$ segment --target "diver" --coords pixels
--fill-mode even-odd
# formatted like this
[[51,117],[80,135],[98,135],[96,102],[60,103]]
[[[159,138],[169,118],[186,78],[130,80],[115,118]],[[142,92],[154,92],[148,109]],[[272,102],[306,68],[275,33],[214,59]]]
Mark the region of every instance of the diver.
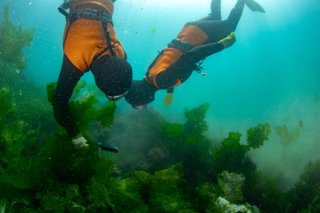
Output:
[[226,20],[221,20],[221,0],[211,0],[211,12],[208,16],[197,21],[187,23],[180,32],[176,39],[172,40],[164,50],[162,50],[149,67],[145,75],[143,80],[134,80],[131,85],[129,91],[125,97],[126,101],[135,108],[139,109],[143,109],[146,105],[154,100],[155,92],[161,89],[167,89],[167,95],[165,101],[165,105],[171,104],[174,87],[178,86],[189,78],[193,71],[201,72],[201,63],[205,58],[226,48],[231,46],[235,41],[235,37],[234,32],[241,17],[245,4],[253,11],[265,13],[262,6],[253,0],[238,0],[231,12]]
[[117,100],[124,96],[129,89],[132,79],[132,69],[130,65],[126,60],[126,54],[121,44],[117,38],[114,28],[112,18],[114,7],[113,3],[116,0],[70,0],[65,2],[59,7],[59,11],[66,16],[66,23],[64,35],[63,48],[64,52],[61,70],[58,80],[53,102],[53,108],[55,119],[67,132],[72,142],[79,147],[83,147],[88,146],[87,140],[80,131],[70,111],[69,102],[76,84],[84,74],[90,70],[93,74],[97,86],[106,96],[110,100]]

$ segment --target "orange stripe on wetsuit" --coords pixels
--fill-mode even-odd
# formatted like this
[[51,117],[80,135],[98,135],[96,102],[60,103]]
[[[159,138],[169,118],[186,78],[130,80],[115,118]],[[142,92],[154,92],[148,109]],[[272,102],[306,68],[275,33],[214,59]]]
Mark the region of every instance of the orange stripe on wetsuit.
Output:
[[[101,57],[105,55],[111,55],[110,51],[107,47],[107,44],[103,28],[101,21],[92,19],[83,18],[79,18],[69,25],[66,26],[65,35],[64,49],[64,53],[73,64],[75,66],[82,72],[87,71],[90,67],[93,61],[97,56]],[[110,32],[110,37],[112,48],[116,56],[123,58],[125,58],[125,53],[121,45],[116,36],[113,26],[110,24],[108,24],[108,28]],[[71,8],[76,8],[83,7],[86,5],[91,8],[93,1],[75,0],[74,2],[80,5],[72,5],[71,3]],[[105,7],[99,7],[110,14],[110,16],[113,11],[113,5],[111,0],[111,4],[103,4]],[[108,2],[110,1],[102,1],[100,0],[99,3]],[[106,7],[110,7],[109,11],[104,9]],[[86,4],[83,2],[90,2],[90,4]]]
[[[177,60],[178,60],[183,53],[178,50],[179,49],[171,48],[165,48],[161,54],[150,69],[148,71],[146,76],[146,80],[151,83],[156,87],[158,88],[157,81],[156,83],[156,78],[161,72],[165,72],[165,70]],[[182,41],[189,42],[195,46],[198,46],[206,42],[208,38],[208,35],[203,31],[201,29],[194,25],[187,25],[182,29],[178,35],[177,39],[181,40]],[[176,84],[171,87],[175,87],[181,84],[181,81],[178,79],[176,79]]]

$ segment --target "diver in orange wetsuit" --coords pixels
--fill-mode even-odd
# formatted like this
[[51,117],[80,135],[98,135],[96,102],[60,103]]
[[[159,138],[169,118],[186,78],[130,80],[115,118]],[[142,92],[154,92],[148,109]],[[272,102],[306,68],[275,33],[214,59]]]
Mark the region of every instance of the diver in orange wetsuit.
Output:
[[[122,97],[129,89],[132,79],[132,70],[130,65],[126,60],[126,54],[116,36],[113,25],[112,18],[114,8],[113,4],[114,0],[73,0],[66,1],[59,7],[59,11],[65,15],[67,20],[64,35],[64,54],[62,66],[58,81],[53,103],[54,115],[56,120],[61,126],[65,128],[73,143],[82,146],[87,146],[87,141],[81,134],[69,109],[69,100],[77,83],[85,72],[91,70],[94,76],[96,84],[101,91],[104,92],[109,100],[116,100]],[[65,11],[70,9],[69,13]]]
[[133,81],[128,93],[124,98],[135,108],[143,108],[154,99],[155,92],[160,89],[167,89],[169,96],[168,103],[172,97],[173,88],[179,85],[189,78],[193,70],[199,71],[200,67],[196,64],[205,58],[230,46],[235,42],[235,37],[233,33],[235,30],[242,14],[245,3],[252,11],[264,12],[264,10],[258,3],[253,0],[238,0],[231,12],[226,20],[221,20],[221,0],[212,0],[211,5],[211,14],[204,18],[194,22],[187,23],[177,36],[156,58],[149,67],[147,72],[143,80]]

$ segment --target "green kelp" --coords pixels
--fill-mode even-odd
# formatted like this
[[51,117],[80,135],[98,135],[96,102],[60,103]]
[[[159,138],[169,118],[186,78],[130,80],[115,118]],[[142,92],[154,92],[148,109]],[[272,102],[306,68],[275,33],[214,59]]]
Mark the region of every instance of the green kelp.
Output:
[[0,139],[1,145],[0,160],[1,172],[3,172],[0,179],[0,185],[5,185],[5,187],[11,187],[15,188],[22,189],[28,188],[31,184],[28,179],[25,175],[25,170],[26,170],[33,166],[33,161],[32,154],[35,150],[35,143],[36,145],[39,137],[38,132],[34,131],[30,123],[24,120],[17,117],[17,114],[19,114],[19,108],[15,107],[17,104],[13,102],[12,98],[9,95],[9,89],[1,89],[0,94],[1,97],[4,102],[1,107],[2,114],[0,120]]
[[14,105],[13,104],[10,95],[10,90],[7,88],[1,88],[0,91],[0,98],[1,102],[0,109],[0,122],[2,123],[3,120],[8,114],[12,109]]
[[[255,164],[251,160],[248,155],[249,151],[263,146],[263,142],[268,139],[270,128],[268,124],[260,124],[253,128],[250,128],[247,133],[247,144],[241,144],[240,141],[241,134],[236,132],[229,133],[229,137],[224,140],[219,144],[215,145],[207,138],[202,134],[208,129],[208,125],[205,120],[205,114],[209,108],[209,104],[203,104],[196,108],[185,111],[186,122],[184,124],[174,123],[170,123],[163,118],[159,118],[157,114],[148,113],[147,125],[154,127],[150,130],[143,128],[144,130],[152,133],[151,141],[146,141],[148,149],[144,150],[147,156],[143,159],[146,161],[143,165],[148,165],[144,169],[152,173],[178,163],[182,165],[182,172],[185,184],[182,190],[186,198],[187,202],[191,203],[192,208],[199,212],[205,211],[208,206],[213,206],[218,196],[228,196],[225,191],[219,189],[217,182],[219,175],[226,170],[233,173],[245,176],[245,185],[239,183],[238,196],[244,190],[243,201],[253,193],[255,184],[260,180]],[[139,159],[135,168],[133,162],[129,162],[129,167],[122,165],[121,170],[140,168],[141,162]]]
[[183,188],[185,183],[183,177],[182,168],[180,164],[174,165],[166,169],[158,171],[153,175],[147,173],[142,171],[134,173],[134,176],[137,182],[138,182],[139,190],[145,203],[148,205],[148,212],[190,212],[194,212],[191,207],[190,203],[186,200],[183,194]]
[[263,146],[264,141],[268,140],[268,137],[271,131],[270,129],[270,125],[267,123],[263,124],[259,124],[255,127],[253,128],[249,128],[247,132],[247,139],[248,145],[254,149]]
[[27,29],[23,29],[21,26],[17,26],[12,23],[9,18],[9,6],[5,6],[2,15],[2,20],[0,24],[0,66],[1,64],[0,76],[1,82],[5,79],[10,81],[14,75],[18,75],[26,66],[26,60],[23,54],[23,48],[29,46],[32,40],[33,36],[34,30]]
[[300,137],[300,133],[303,127],[303,123],[304,122],[300,121],[299,122],[295,127],[291,128],[286,124],[284,124],[280,126],[275,127],[275,131],[279,137],[280,139],[280,143],[285,146],[286,146],[294,142]]
[[248,152],[252,149],[256,149],[263,145],[263,142],[268,139],[268,136],[270,132],[270,128],[268,124],[258,124],[256,127],[248,129],[247,134],[247,144],[241,144],[240,142],[241,134],[238,132],[230,132],[229,137],[225,139],[217,146],[212,149],[213,165],[213,170],[216,175],[224,170],[232,172],[241,173],[245,174],[246,177],[250,177],[255,175],[256,169],[254,164],[250,158],[249,159]]
[[[229,133],[229,137],[217,145],[213,145],[202,133],[207,129],[204,115],[206,111],[202,106],[186,111],[196,116],[188,117],[185,124],[170,123],[163,118],[149,120],[149,125],[159,127],[155,133],[159,140],[146,150],[146,155],[156,155],[145,159],[153,161],[158,155],[163,160],[162,164],[156,164],[143,170],[138,171],[131,167],[133,173],[115,173],[116,166],[106,154],[100,153],[96,145],[92,144],[88,149],[77,149],[70,143],[65,135],[55,135],[47,136],[44,144],[40,145],[36,152],[23,159],[20,155],[27,143],[22,141],[17,147],[10,143],[11,148],[5,150],[7,165],[1,168],[0,187],[6,191],[0,192],[1,209],[5,207],[7,212],[135,212],[140,213],[147,212],[187,212],[191,213],[200,212],[223,212],[237,210],[241,212],[260,212],[255,206],[259,206],[263,212],[278,212],[289,207],[288,203],[293,203],[297,197],[287,195],[285,199],[274,199],[280,197],[280,192],[272,189],[257,174],[254,163],[250,161],[247,152],[252,149],[263,146],[262,142],[268,138],[268,124],[258,125],[248,130],[248,144],[240,144],[240,133]],[[318,192],[314,191],[310,196],[312,208],[317,209],[318,199]],[[95,114],[99,111],[94,104],[88,105]],[[258,188],[264,183],[266,187]],[[302,186],[301,191],[306,190]],[[18,155],[9,154],[14,152]],[[84,119],[87,123],[91,121]]]
[[288,206],[288,212],[301,212],[316,213],[320,212],[320,160],[315,162],[310,162],[306,167],[303,174],[301,174],[299,181],[295,185],[295,186],[292,190],[288,192],[290,204]]
[[165,141],[166,149],[169,153],[168,158],[168,164],[180,163],[181,162],[188,178],[195,180],[203,178],[206,179],[210,176],[210,168],[212,165],[210,149],[211,145],[211,141],[202,134],[208,130],[208,125],[204,119],[207,111],[210,107],[209,104],[203,104],[196,108],[189,110],[185,110],[184,114],[187,120],[186,120],[185,124],[171,124],[167,122],[162,122],[162,129],[159,138]]
[[[7,90],[15,109],[16,108],[22,108],[25,110],[16,110],[15,113],[10,115],[10,120],[23,120],[29,124],[30,128],[37,129],[51,129],[49,123],[53,121],[50,116],[49,106],[45,99],[46,97],[44,92],[34,83],[26,81],[26,77],[27,73],[24,72],[27,62],[23,52],[24,49],[30,45],[33,38],[34,30],[32,29],[27,29],[15,24],[10,20],[9,15],[10,10],[8,6],[3,9],[0,27],[0,84],[3,90]],[[1,98],[3,105],[10,103]],[[50,122],[42,122],[47,120]]]

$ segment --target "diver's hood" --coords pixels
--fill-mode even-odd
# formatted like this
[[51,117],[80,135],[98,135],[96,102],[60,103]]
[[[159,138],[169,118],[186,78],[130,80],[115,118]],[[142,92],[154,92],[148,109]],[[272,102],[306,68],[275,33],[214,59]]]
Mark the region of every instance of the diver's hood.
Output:
[[125,97],[126,101],[136,108],[142,106],[144,106],[153,101],[154,101],[155,90],[156,92],[157,90],[158,89],[144,80],[135,80],[133,81],[132,82],[128,93]]

